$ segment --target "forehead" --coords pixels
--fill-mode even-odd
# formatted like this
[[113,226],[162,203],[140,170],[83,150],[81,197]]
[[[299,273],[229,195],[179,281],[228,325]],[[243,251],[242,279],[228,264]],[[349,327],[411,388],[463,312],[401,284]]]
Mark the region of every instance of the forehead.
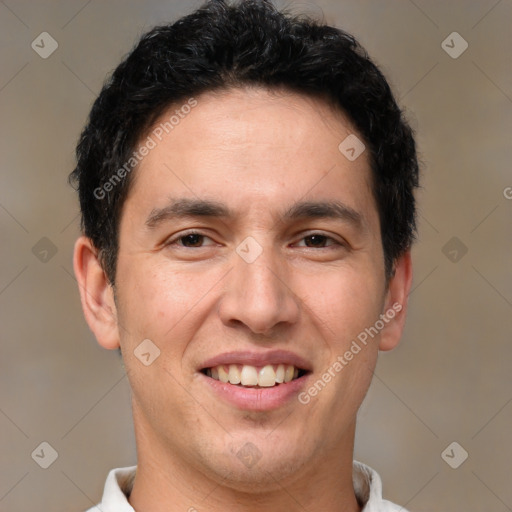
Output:
[[169,197],[216,198],[232,205],[234,211],[247,212],[248,208],[268,209],[274,206],[281,211],[299,200],[329,199],[342,201],[355,210],[372,206],[371,173],[366,152],[351,162],[339,149],[340,144],[349,137],[359,136],[350,121],[340,111],[336,111],[323,100],[286,90],[269,90],[261,88],[245,88],[210,92],[172,106],[157,121],[140,143],[150,142],[152,148],[140,162],[125,206],[148,210],[163,206]]

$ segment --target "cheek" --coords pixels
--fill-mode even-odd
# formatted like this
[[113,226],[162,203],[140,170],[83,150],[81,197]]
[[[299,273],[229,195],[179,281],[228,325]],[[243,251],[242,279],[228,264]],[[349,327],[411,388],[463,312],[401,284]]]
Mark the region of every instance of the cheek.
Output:
[[164,257],[139,256],[130,258],[126,257],[119,275],[122,279],[119,290],[120,307],[118,311],[119,323],[125,328],[120,331],[122,347],[132,351],[141,341],[147,338],[153,341],[162,351],[161,361],[171,362],[182,361],[183,357],[188,345],[211,314],[218,296],[218,286],[226,272],[226,268],[208,269],[200,266],[184,268],[183,265],[179,267]]
[[[118,320],[121,327],[120,332],[123,357],[135,399],[146,415],[158,423],[163,407],[168,407],[170,399],[175,407],[185,408],[191,406],[189,396],[185,393],[176,392],[169,396],[168,390],[176,387],[177,370],[182,363],[185,350],[196,329],[198,315],[201,310],[197,305],[204,292],[202,286],[185,273],[170,269],[165,265],[153,264],[143,257],[137,258],[126,258],[120,269]],[[160,351],[157,357],[146,367],[137,357],[137,347],[146,339],[151,340]],[[153,348],[148,348],[151,356],[155,353]]]
[[150,265],[141,258],[129,258],[133,261],[125,261],[125,265],[120,265],[118,293],[119,297],[119,322],[126,326],[129,338],[147,338],[154,339],[157,344],[165,339],[165,335],[190,311],[198,300],[197,296],[200,292],[195,285],[194,281],[188,278],[184,273],[162,268],[158,265]]
[[375,323],[383,307],[384,293],[384,284],[377,274],[372,274],[371,267],[367,267],[366,274],[360,269],[332,273],[316,279],[314,289],[310,285],[304,288],[307,306],[313,313],[313,318],[318,320],[326,336],[331,340],[331,344],[342,345],[349,343],[362,331]]

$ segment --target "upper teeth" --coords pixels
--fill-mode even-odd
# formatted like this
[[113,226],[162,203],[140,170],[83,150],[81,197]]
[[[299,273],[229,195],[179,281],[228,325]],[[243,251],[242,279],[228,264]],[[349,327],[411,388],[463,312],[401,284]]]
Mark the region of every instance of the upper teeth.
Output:
[[232,364],[230,365],[213,367],[207,370],[207,375],[215,379],[225,383],[240,384],[244,386],[250,386],[271,387],[277,384],[286,383],[298,377],[299,370],[292,365],[286,365],[282,364],[276,365],[267,365],[260,368],[248,365],[240,365]]

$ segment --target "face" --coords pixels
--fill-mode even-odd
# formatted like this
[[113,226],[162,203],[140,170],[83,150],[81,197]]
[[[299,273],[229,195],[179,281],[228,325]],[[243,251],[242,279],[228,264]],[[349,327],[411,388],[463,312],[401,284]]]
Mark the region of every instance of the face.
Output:
[[[386,287],[379,219],[371,188],[371,175],[366,151],[351,161],[337,147],[349,134],[358,135],[346,118],[321,101],[293,93],[238,89],[196,97],[198,103],[170,132],[149,151],[138,168],[121,217],[116,283],[116,333],[110,349],[119,341],[133,392],[133,406],[139,452],[142,444],[158,458],[178,460],[220,481],[227,475],[241,487],[271,484],[279,474],[281,481],[313,471],[343,449],[351,453],[356,413],[369,386],[379,346],[384,338],[398,341],[389,315],[382,319],[395,301],[393,281]],[[168,119],[174,108],[161,119]]]

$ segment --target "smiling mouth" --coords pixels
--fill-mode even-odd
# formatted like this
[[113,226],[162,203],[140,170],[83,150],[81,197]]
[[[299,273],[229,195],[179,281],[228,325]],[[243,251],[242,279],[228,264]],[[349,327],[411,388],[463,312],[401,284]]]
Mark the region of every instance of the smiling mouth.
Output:
[[235,386],[249,388],[270,388],[285,384],[309,374],[307,370],[301,369],[294,366],[285,364],[267,365],[260,367],[248,365],[231,364],[229,365],[220,365],[209,368],[205,368],[200,372],[208,377],[222,382],[231,384]]

